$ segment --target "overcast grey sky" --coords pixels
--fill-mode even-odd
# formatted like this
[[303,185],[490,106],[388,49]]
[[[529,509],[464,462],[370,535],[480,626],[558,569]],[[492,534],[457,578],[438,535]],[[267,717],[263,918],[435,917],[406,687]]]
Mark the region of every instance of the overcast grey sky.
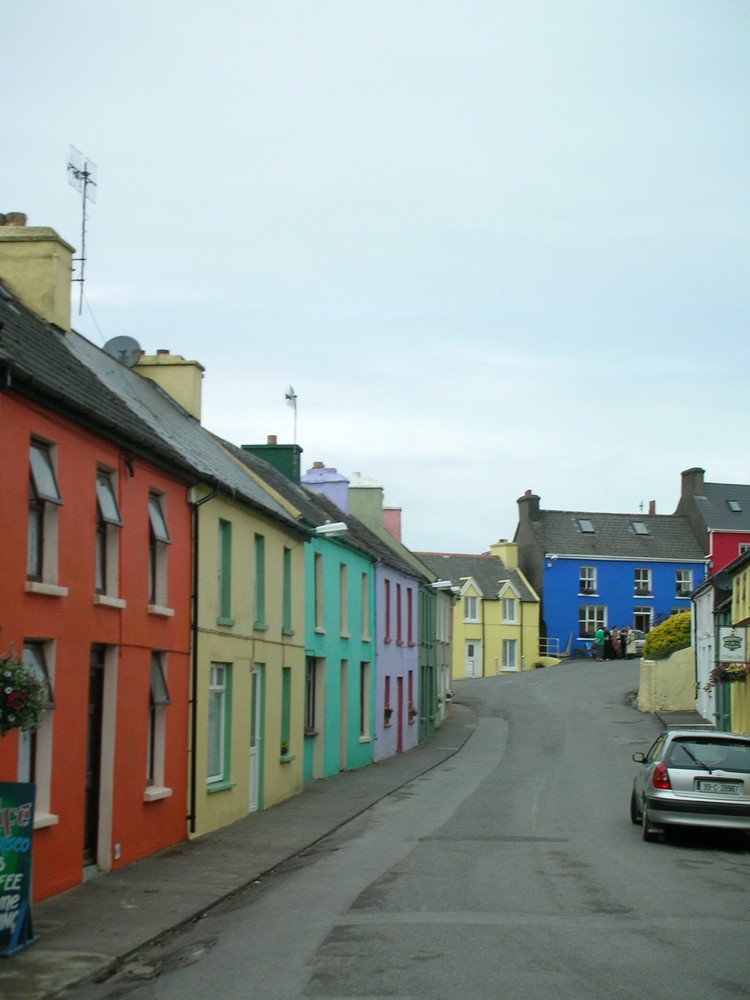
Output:
[[700,464],[711,482],[747,482],[750,265],[750,4],[745,0],[230,0],[129,0],[0,0],[0,86],[4,104],[0,211],[21,211],[80,247],[81,196],[67,185],[66,164],[71,143],[98,165],[97,203],[89,207],[84,310],[73,325],[98,345],[116,335],[132,335],[149,354],[162,347],[205,365],[203,423],[237,443],[293,439],[293,414],[283,398],[290,383],[298,395],[297,437],[306,467],[316,461],[381,482],[388,502],[403,507],[404,542],[413,549],[479,552],[516,530],[518,497],[530,487],[546,508],[634,512],[653,499],[660,514],[675,510],[682,470]]

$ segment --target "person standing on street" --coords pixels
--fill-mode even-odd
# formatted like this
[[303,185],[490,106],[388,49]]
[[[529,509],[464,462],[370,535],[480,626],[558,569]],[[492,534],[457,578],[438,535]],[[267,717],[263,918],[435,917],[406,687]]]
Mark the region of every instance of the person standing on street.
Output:
[[604,646],[605,638],[603,629],[600,625],[596,630],[593,643],[595,656],[596,661],[601,662],[604,657]]

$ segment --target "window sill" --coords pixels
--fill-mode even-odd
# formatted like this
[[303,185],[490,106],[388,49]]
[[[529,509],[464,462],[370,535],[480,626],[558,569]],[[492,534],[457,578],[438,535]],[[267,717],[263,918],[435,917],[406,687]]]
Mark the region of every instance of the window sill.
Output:
[[315,626],[314,630],[315,634],[324,635],[326,634],[326,629],[322,626]]
[[371,738],[368,734],[368,736],[360,736],[359,741],[360,744],[367,744],[371,743]]
[[207,795],[230,790],[236,787],[236,783],[231,781],[218,781],[207,784]]
[[282,635],[289,637],[293,637],[295,634],[295,630],[285,626],[282,630]]
[[170,797],[173,793],[172,789],[167,787],[153,786],[148,786],[145,791],[144,796],[144,802],[151,802],[161,800]]
[[[269,630],[269,625],[262,621],[254,621],[253,626],[253,631],[259,631],[264,632]],[[234,620],[231,620],[231,624],[234,625]]]
[[228,627],[233,627],[235,624],[235,620],[230,617],[218,616],[215,623],[219,626]]
[[415,642],[410,640],[407,644],[408,646],[408,647],[412,648],[416,646],[416,644]]
[[57,825],[59,822],[59,815],[35,811],[33,827],[34,830],[41,829]]
[[126,601],[123,599],[117,598],[102,594],[94,594],[93,601],[94,605],[109,607],[117,609],[124,609],[126,606]]
[[54,584],[28,580],[25,583],[25,591],[28,593],[34,593],[48,596],[59,597],[64,597],[68,596],[68,588]]
[[148,604],[147,609],[149,614],[166,618],[174,617],[174,610],[166,607],[154,604]]
[[296,755],[289,753],[281,754],[279,758],[279,763],[290,763],[296,759]]
[[351,639],[351,633],[350,633],[346,631],[341,631],[339,634],[341,639],[345,639],[347,640]]

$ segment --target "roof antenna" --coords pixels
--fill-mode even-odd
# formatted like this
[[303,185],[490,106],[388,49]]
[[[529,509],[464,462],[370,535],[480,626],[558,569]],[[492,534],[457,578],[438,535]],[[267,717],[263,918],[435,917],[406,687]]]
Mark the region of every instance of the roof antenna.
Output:
[[72,279],[80,284],[79,310],[79,316],[82,311],[83,288],[85,277],[85,263],[86,259],[85,246],[87,213],[86,208],[86,201],[96,202],[97,174],[96,165],[71,145],[68,158],[67,169],[70,185],[82,193],[82,219],[81,254],[79,258],[74,258],[74,263],[80,263],[80,277]]
[[293,444],[296,445],[297,429],[297,395],[290,384],[285,394],[285,398],[287,402],[294,410],[294,429]]

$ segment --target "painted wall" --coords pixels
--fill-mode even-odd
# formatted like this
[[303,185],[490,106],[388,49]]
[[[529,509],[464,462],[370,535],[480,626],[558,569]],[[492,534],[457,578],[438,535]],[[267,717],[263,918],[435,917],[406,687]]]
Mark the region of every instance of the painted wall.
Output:
[[[345,543],[320,537],[311,540],[305,547],[305,654],[315,659],[315,723],[304,735],[304,779],[328,777],[344,769],[354,769],[370,763],[373,758],[373,726],[375,695],[375,579],[372,561]],[[360,677],[363,663],[369,664],[368,726],[366,734],[361,732],[360,701]]]
[[734,560],[741,554],[740,549],[741,544],[750,545],[750,532],[732,532],[710,531],[709,536],[709,554],[711,562],[711,574],[715,573],[722,569]]
[[[198,511],[197,719],[194,835],[225,826],[247,814],[251,806],[250,767],[251,720],[254,707],[251,696],[253,667],[261,668],[261,722],[258,740],[259,769],[258,806],[264,809],[301,791],[302,784],[304,679],[304,541],[269,519],[220,495],[206,501]],[[229,665],[231,680],[231,707],[227,721],[225,776],[221,781],[208,781],[208,699],[212,663]],[[219,578],[226,527],[231,526],[231,606],[221,608]],[[284,629],[282,609],[284,550],[288,548],[291,573],[291,629]],[[287,753],[281,754],[284,669],[290,670],[289,730],[291,742]],[[264,621],[257,620],[258,594],[261,589],[264,595]],[[262,537],[264,558],[259,560],[257,539]]]
[[[106,647],[100,796],[95,859],[98,869],[116,868],[185,839],[190,593],[190,516],[184,484],[137,458],[126,464],[119,449],[68,421],[8,393],[0,394],[0,461],[5,472],[0,500],[0,536],[3,540],[3,573],[0,577],[0,653],[21,652],[25,640],[43,641],[56,704],[38,737],[37,762],[41,777],[33,847],[34,899],[43,899],[82,881],[90,655],[94,643]],[[58,590],[29,589],[26,576],[30,436],[52,443],[62,504],[57,508]],[[98,604],[95,594],[96,479],[98,466],[109,468],[115,477],[116,495],[123,524],[116,532],[119,563],[117,601]],[[146,780],[152,650],[164,653],[170,704],[165,710],[162,794],[149,798]],[[148,611],[149,491],[161,492],[171,541],[167,551],[167,608],[156,614]],[[0,739],[0,779],[17,780],[18,734]]]
[[[375,567],[376,647],[376,693],[374,709],[374,729],[376,741],[373,750],[373,760],[380,760],[397,752],[404,752],[414,747],[419,739],[418,715],[420,694],[419,685],[419,664],[416,627],[418,580],[381,563]],[[411,637],[408,630],[408,608],[409,592],[413,603],[414,612]],[[387,707],[392,709],[392,715],[386,712]]]
[[640,680],[637,702],[638,709],[643,712],[674,711],[694,711],[696,706],[695,689],[695,655],[693,647],[674,652],[668,659],[656,661],[641,659]]
[[[705,565],[701,562],[655,562],[647,563],[624,560],[598,560],[559,556],[555,560],[543,560],[543,615],[548,637],[559,638],[561,648],[565,648],[571,635],[573,639],[573,651],[586,649],[586,637],[579,635],[579,610],[582,605],[603,605],[606,610],[606,627],[634,625],[634,608],[649,608],[652,625],[667,617],[676,610],[690,610],[691,604],[690,597],[676,597],[676,570],[689,568],[692,572],[692,588],[696,588],[705,579]],[[652,596],[636,596],[634,582],[636,568],[650,568],[652,580]],[[580,569],[585,566],[595,566],[597,588],[593,594],[582,594],[579,587]]]

